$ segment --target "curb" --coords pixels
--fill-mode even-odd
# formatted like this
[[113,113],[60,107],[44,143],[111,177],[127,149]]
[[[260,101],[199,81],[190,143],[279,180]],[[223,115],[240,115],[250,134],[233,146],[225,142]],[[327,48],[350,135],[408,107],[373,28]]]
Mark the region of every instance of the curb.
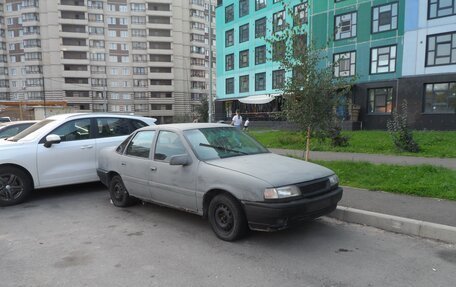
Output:
[[449,243],[456,244],[456,227],[439,224],[423,221],[390,215],[361,210],[348,207],[338,206],[336,210],[326,216],[347,222],[366,225],[393,232],[437,240]]

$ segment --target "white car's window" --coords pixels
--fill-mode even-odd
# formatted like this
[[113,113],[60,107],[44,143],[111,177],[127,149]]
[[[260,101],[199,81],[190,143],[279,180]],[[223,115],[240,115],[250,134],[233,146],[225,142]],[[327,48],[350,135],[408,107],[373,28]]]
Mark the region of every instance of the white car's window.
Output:
[[55,134],[60,136],[62,142],[69,141],[90,139],[90,131],[91,119],[89,118],[87,119],[80,119],[67,122],[62,125],[53,131],[52,130],[51,134]]
[[157,141],[155,149],[154,159],[167,162],[169,162],[171,156],[185,154],[187,153],[185,148],[179,137],[176,133],[168,131],[160,131]]
[[149,158],[149,156],[152,144],[153,139],[155,135],[155,131],[140,131],[142,132],[138,132],[130,142],[126,149],[125,153],[126,155],[140,157],[145,158]]
[[49,119],[45,119],[43,120],[38,122],[14,136],[15,137],[8,138],[9,141],[17,141],[22,139],[32,134],[46,125],[54,121],[55,120]]
[[216,128],[204,128],[184,131],[184,134],[197,156],[201,160],[207,160],[231,157],[244,155],[264,153],[268,153],[269,151],[251,137],[235,128],[231,127],[218,127]]
[[137,120],[125,118],[97,118],[97,128],[96,133],[98,138],[121,136],[129,135],[130,134],[137,129],[147,126],[144,122]]

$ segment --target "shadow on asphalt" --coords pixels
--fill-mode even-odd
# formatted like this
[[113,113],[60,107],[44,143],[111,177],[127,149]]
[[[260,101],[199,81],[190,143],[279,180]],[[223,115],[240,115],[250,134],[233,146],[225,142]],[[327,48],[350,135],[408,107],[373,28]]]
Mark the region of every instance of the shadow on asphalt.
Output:
[[62,186],[50,188],[40,189],[34,190],[30,196],[25,203],[29,203],[38,202],[45,200],[53,200],[67,197],[82,196],[85,194],[100,192],[107,192],[107,188],[100,182],[94,182],[90,183]]

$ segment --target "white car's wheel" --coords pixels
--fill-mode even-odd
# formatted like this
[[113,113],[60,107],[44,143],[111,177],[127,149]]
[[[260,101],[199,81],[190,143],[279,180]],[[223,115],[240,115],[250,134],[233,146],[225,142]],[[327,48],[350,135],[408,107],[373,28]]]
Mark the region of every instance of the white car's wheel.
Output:
[[32,183],[30,176],[20,169],[13,167],[10,166],[6,167],[0,167],[0,206],[4,206],[13,205],[20,203],[26,200],[33,188]]

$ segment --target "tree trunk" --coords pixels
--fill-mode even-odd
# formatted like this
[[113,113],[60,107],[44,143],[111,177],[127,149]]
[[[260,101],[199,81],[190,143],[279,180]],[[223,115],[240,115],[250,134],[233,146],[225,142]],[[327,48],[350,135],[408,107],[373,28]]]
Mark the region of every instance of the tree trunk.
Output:
[[308,161],[309,161],[310,157],[310,139],[311,129],[309,126],[307,129],[306,146],[306,151],[305,160]]

